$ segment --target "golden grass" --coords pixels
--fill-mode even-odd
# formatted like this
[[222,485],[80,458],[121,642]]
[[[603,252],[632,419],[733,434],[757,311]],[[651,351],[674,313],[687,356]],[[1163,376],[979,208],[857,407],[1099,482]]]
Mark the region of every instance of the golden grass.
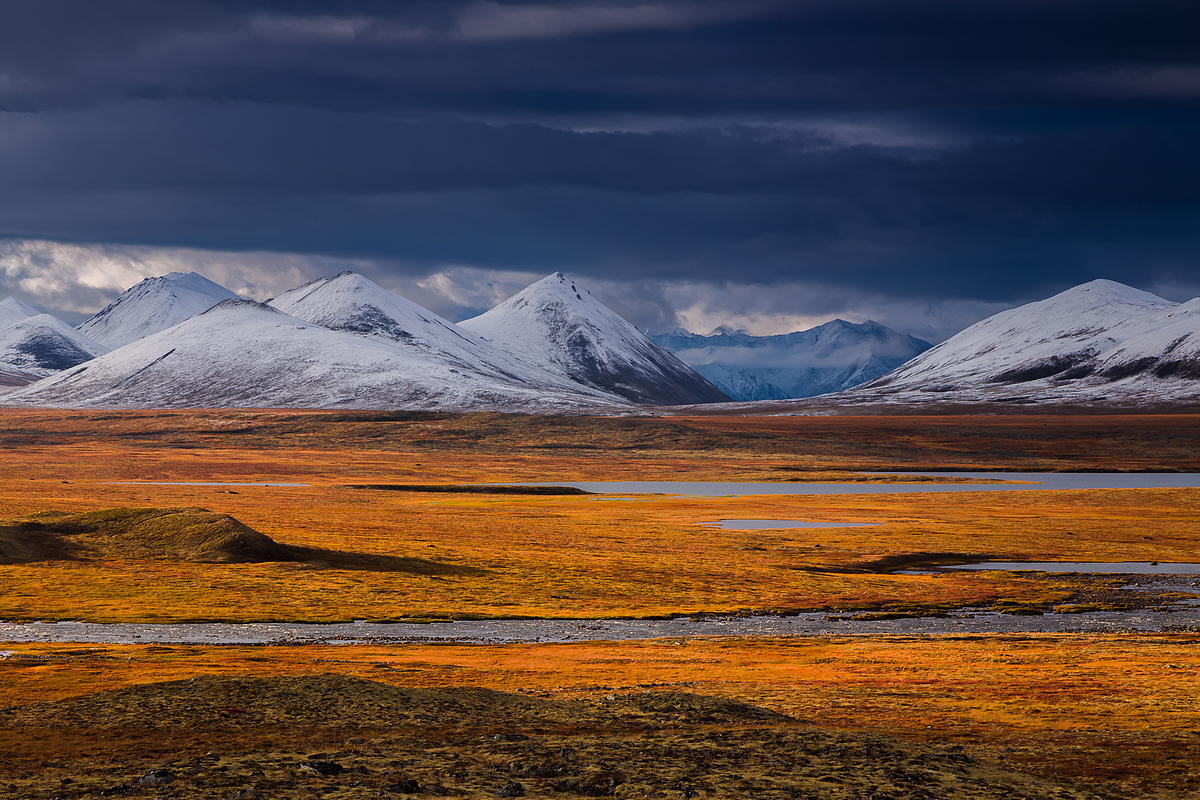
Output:
[[[335,621],[358,618],[575,617],[655,616],[704,612],[941,607],[1006,600],[1049,607],[1070,601],[1070,588],[1011,574],[922,576],[888,574],[888,569],[924,554],[961,554],[963,559],[1193,561],[1200,538],[1200,490],[1146,490],[801,497],[682,498],[525,497],[401,493],[328,487],[237,487],[232,495],[221,487],[116,486],[76,481],[27,480],[16,497],[11,483],[0,486],[0,505],[11,513],[135,505],[202,506],[232,517],[284,545],[423,560],[444,569],[422,576],[385,570],[316,568],[310,563],[210,564],[175,562],[167,566],[131,557],[0,566],[8,591],[0,599],[0,618],[173,621],[190,619]],[[756,518],[875,522],[873,527],[719,532],[696,523],[723,518]],[[339,469],[335,453],[325,461]]]
[[[66,412],[0,410],[0,520],[46,511],[78,513],[125,507],[202,507],[231,517],[285,545],[363,556],[356,564],[205,564],[132,558],[110,551],[92,559],[0,566],[0,619],[183,620],[325,620],[475,616],[606,617],[745,610],[844,608],[886,612],[995,601],[1071,611],[1073,585],[1009,574],[930,577],[887,575],[889,565],[956,554],[1000,559],[1194,561],[1200,549],[1200,490],[1165,490],[845,496],[841,497],[637,498],[482,496],[353,490],[344,484],[498,482],[603,479],[779,480],[856,479],[846,471],[871,468],[1105,469],[1200,468],[1200,417],[821,418],[622,420],[264,411]],[[1198,792],[1197,642],[1196,635],[1119,635],[665,641],[560,645],[250,648],[5,645],[17,656],[0,661],[0,694],[17,704],[199,674],[276,675],[342,673],[409,686],[481,686],[565,695],[644,689],[654,684],[737,698],[832,727],[869,729],[923,741],[974,743],[1010,765],[1132,796],[1184,796]],[[694,524],[726,517],[877,522],[870,528],[720,531]],[[298,481],[310,487],[127,486],[109,481]],[[388,557],[420,562],[425,575],[377,568]]]
[[433,688],[473,686],[557,697],[598,697],[606,694],[671,689],[738,699],[829,728],[878,731],[918,742],[960,743],[1010,766],[1148,797],[1156,786],[1172,797],[1200,790],[1200,705],[1200,638],[1195,634],[1122,635],[1032,635],[767,639],[688,639],[558,644],[257,647],[8,645],[9,657],[0,661],[0,681],[12,704],[76,697],[102,690],[201,675],[292,676],[335,673],[402,686]]

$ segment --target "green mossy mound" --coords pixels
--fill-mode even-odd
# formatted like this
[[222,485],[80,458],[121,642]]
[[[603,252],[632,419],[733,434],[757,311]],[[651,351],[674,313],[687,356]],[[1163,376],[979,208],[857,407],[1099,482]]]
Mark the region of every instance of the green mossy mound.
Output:
[[348,552],[282,544],[227,515],[196,507],[180,508],[116,508],[76,514],[48,511],[9,521],[0,521],[0,564],[22,564],[54,560],[114,559],[119,560],[153,560],[232,564],[275,562],[297,562],[310,569],[344,569],[429,575],[478,576],[486,571],[463,565],[441,563],[420,558]]
[[72,515],[56,512],[45,512],[0,524],[0,563],[26,563],[45,560],[79,558],[97,554],[112,558],[163,559],[218,563],[248,563],[297,560],[296,555],[267,536],[252,529],[232,517],[196,507],[184,508],[117,508]]

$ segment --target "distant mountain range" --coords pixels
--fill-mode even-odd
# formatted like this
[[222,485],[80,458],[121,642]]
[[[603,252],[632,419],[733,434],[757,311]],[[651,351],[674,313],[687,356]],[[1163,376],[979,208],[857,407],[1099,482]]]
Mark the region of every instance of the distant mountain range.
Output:
[[809,330],[773,336],[753,336],[743,333],[720,333],[706,336],[685,332],[647,334],[650,339],[676,355],[735,400],[775,400],[806,397],[844,390],[883,375],[931,347],[929,343],[895,331],[873,321],[857,324],[838,319]]
[[544,278],[483,315],[456,325],[352,272],[310,282],[264,304],[246,300],[196,274],[173,273],[138,284],[77,329],[11,297],[0,303],[0,404],[46,407],[263,407],[380,408],[610,413],[628,411],[633,403],[763,413],[811,413],[1016,405],[1119,407],[1200,407],[1200,298],[1180,304],[1111,281],[1099,280],[983,320],[935,347],[872,322],[854,324],[839,320],[802,332],[764,338],[729,332],[705,337],[680,331],[648,338],[561,272]]
[[[311,282],[265,304],[242,299],[199,275],[173,273],[142,281],[76,330],[59,323],[83,342],[83,330],[104,342],[91,344],[98,352],[65,365],[48,377],[3,395],[6,404],[60,407],[283,407],[530,411],[613,410],[627,407],[630,402],[699,402],[730,399],[581,290],[561,291],[570,280],[558,272],[524,291],[518,304],[494,310],[482,330],[504,330],[507,308],[520,307],[521,325],[541,332],[548,340],[537,347],[518,338],[492,343],[466,325],[456,325],[352,272]],[[0,385],[17,385],[37,376],[27,364],[0,361]],[[37,311],[14,300],[0,310],[13,318]]]
[[1181,304],[1108,280],[1094,280],[1044,300],[1013,308],[981,321],[880,377],[844,392],[797,400],[722,405],[723,409],[753,413],[868,413],[953,408],[965,410],[1006,407],[1157,409],[1200,407],[1200,297]]

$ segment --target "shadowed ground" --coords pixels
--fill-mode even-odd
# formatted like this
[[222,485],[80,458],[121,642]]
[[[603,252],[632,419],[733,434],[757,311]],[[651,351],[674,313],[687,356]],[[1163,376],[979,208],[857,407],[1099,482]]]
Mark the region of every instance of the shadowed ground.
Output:
[[150,685],[0,711],[0,757],[14,766],[40,759],[42,767],[10,784],[21,797],[166,796],[359,797],[397,796],[529,797],[984,798],[1083,798],[1091,796],[979,760],[961,747],[926,747],[866,733],[824,731],[746,703],[676,691],[605,695],[593,701],[539,698],[482,689],[413,689],[333,675],[296,678],[203,678]]

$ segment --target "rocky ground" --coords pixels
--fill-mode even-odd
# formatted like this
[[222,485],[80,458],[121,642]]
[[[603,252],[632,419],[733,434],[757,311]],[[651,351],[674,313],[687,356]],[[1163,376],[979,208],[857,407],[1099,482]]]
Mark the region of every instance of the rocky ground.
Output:
[[1023,775],[978,759],[960,746],[935,749],[877,735],[830,731],[735,701],[676,692],[613,693],[591,701],[549,699],[480,689],[412,690],[337,675],[299,678],[208,678],[153,684],[63,701],[0,710],[0,796],[26,798],[142,797],[147,798],[604,797],[906,798],[1090,798],[1094,795]]

